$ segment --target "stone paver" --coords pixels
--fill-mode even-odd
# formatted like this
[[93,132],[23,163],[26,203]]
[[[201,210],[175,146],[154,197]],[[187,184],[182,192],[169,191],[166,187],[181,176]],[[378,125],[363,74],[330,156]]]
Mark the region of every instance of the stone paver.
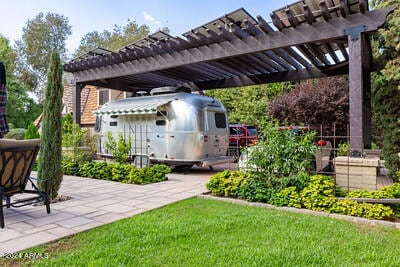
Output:
[[69,200],[51,204],[51,214],[47,214],[44,206],[27,206],[19,208],[4,209],[6,227],[0,230],[0,257],[5,253],[12,253],[55,240],[72,234],[90,229],[125,218],[129,217],[185,199],[198,195],[206,191],[205,184],[215,172],[204,168],[196,168],[188,174],[172,173],[168,175],[169,180],[164,182],[146,185],[136,185],[124,184],[107,181],[70,176],[64,176],[60,194],[72,197]]

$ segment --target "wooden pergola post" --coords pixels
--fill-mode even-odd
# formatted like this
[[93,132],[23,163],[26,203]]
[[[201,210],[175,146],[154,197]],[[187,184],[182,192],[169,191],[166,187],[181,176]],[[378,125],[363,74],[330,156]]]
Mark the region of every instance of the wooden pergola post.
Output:
[[370,94],[371,88],[370,75],[371,57],[367,48],[366,35],[361,32],[365,29],[361,26],[348,29],[349,57],[349,96],[350,143],[350,149],[353,156],[360,156],[364,148],[370,148],[371,138],[371,133],[370,129],[371,125],[371,105]]
[[82,84],[78,83],[75,82],[74,85],[72,97],[73,99],[73,118],[74,122],[80,125],[81,119],[81,92],[83,88]]

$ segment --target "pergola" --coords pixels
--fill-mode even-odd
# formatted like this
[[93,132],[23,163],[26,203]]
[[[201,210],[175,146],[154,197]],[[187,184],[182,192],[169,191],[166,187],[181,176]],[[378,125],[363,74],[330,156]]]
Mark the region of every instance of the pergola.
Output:
[[360,151],[364,148],[369,148],[371,140],[370,127],[371,110],[370,97],[370,73],[373,69],[370,40],[369,34],[384,24],[387,16],[394,9],[388,8],[369,11],[368,0],[303,0],[270,13],[272,24],[260,16],[255,19],[243,9],[237,10],[183,34],[184,38],[171,36],[163,32],[157,32],[122,48],[117,53],[99,48],[93,50],[64,65],[64,70],[73,74],[75,83],[73,115],[76,122],[80,124],[80,92],[84,86],[90,85],[132,92],[141,91],[163,86],[186,86],[195,91],[207,89],[226,88],[275,82],[294,81],[338,75],[349,74],[350,88],[350,149]]

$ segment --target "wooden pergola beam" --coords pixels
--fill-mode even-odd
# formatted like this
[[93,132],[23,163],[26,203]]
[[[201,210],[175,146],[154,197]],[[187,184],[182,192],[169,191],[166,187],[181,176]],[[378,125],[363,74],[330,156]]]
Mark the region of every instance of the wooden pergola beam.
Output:
[[392,11],[391,7],[367,12],[364,15],[359,13],[347,16],[346,19],[333,19],[328,22],[317,22],[311,25],[300,25],[295,28],[288,28],[281,31],[276,31],[256,36],[250,36],[244,39],[237,38],[232,40],[203,46],[186,49],[173,53],[161,55],[156,55],[116,64],[111,64],[106,68],[102,67],[98,68],[86,69],[82,71],[73,72],[77,82],[87,82],[95,80],[119,77],[177,67],[184,65],[206,62],[266,51],[324,41],[335,39],[344,36],[344,29],[350,28],[359,25],[365,25],[368,33],[376,30],[385,22],[386,16]]

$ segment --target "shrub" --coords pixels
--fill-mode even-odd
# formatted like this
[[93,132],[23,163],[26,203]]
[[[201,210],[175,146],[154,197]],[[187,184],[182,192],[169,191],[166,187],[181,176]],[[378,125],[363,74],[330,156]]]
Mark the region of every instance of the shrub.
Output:
[[129,157],[129,155],[131,147],[131,137],[129,134],[127,140],[125,140],[122,134],[123,133],[118,133],[118,140],[115,140],[111,132],[107,132],[107,139],[105,145],[106,148],[111,154],[117,162],[122,163],[126,163]]
[[12,139],[23,140],[26,132],[26,129],[20,128],[13,128],[15,129],[10,129],[8,133],[3,137],[6,139]]
[[337,156],[349,156],[350,147],[349,143],[345,142],[344,143],[340,143],[338,146]]
[[166,175],[171,171],[169,167],[165,165],[155,165],[141,169],[137,168],[133,165],[113,163],[97,162],[89,161],[91,162],[81,162],[79,163],[75,161],[63,160],[62,165],[65,174],[99,179],[116,181],[126,183],[145,184],[163,181],[168,179]]
[[292,176],[291,176],[287,178],[283,178],[285,185],[285,187],[295,187],[297,191],[297,192],[301,192],[305,187],[307,187],[310,182],[310,175],[306,172],[301,172],[296,175]]
[[77,124],[73,122],[71,114],[68,114],[63,118],[62,123],[62,146],[65,147],[78,147],[84,145],[84,141],[85,137],[88,133],[88,129],[81,129],[81,127]]
[[369,219],[383,219],[388,218],[394,214],[391,208],[381,204],[359,203],[355,201],[349,200],[338,200],[332,207],[330,210],[331,212],[359,217],[363,217]]
[[79,163],[75,161],[63,160],[62,161],[62,166],[64,174],[68,175],[72,175],[79,176],[80,174],[80,172]]
[[157,182],[165,181],[166,174],[170,173],[172,171],[171,170],[168,166],[160,164],[159,165],[155,165],[151,167],[137,168],[131,168],[127,176],[126,182],[128,183],[145,184]]
[[396,183],[392,184],[392,185],[381,188],[381,191],[386,192],[389,194],[390,194],[395,198],[400,198],[400,183]]
[[36,126],[32,123],[28,126],[28,127],[25,133],[24,138],[25,139],[33,139],[40,138],[40,135]]
[[365,190],[354,190],[348,193],[347,196],[347,197],[352,198],[371,198],[376,199],[389,198],[393,198],[393,194],[388,190],[370,191],[363,189]]
[[85,177],[96,178],[100,177],[100,170],[106,166],[107,165],[105,162],[87,161],[80,164],[79,165],[79,175]]
[[331,177],[322,175],[315,175],[310,177],[310,182],[308,186],[303,189],[300,195],[304,206],[308,209],[320,211],[328,211],[336,201],[334,193],[334,183]]
[[132,169],[136,170],[136,167],[133,165],[124,164],[120,164],[114,163],[113,165],[112,163],[111,175],[112,173],[111,180],[114,181],[126,181],[126,178]]
[[206,184],[206,188],[212,192],[212,194],[219,196],[232,197],[237,197],[238,190],[241,185],[247,178],[243,173],[236,171],[225,170],[225,171],[218,173],[210,178],[210,181]]
[[[94,140],[90,135],[88,129],[82,129],[78,124],[74,123],[71,114],[67,114],[62,121],[62,140],[63,154],[63,158],[66,159],[79,162],[91,160],[94,153]],[[85,149],[80,148],[84,145]],[[87,147],[91,148],[88,152]]]
[[271,198],[270,203],[276,206],[286,206],[300,208],[302,207],[302,201],[300,196],[298,192],[297,193],[297,188],[293,186],[284,189],[277,193]]
[[269,187],[265,180],[261,179],[258,177],[254,175],[252,175],[242,183],[238,189],[238,198],[253,202],[255,201],[258,202],[268,202],[271,197],[275,194],[275,190],[273,188]]
[[295,135],[290,131],[285,131],[279,130],[275,124],[271,123],[267,123],[261,127],[261,137],[258,143],[249,154],[248,163],[250,164],[249,169],[252,169],[251,165],[256,166],[265,177],[288,177],[295,176],[299,173],[310,169],[313,156],[316,148],[314,142],[315,132],[308,132],[301,135]]
[[170,173],[172,171],[171,170],[168,166],[161,164],[157,164],[159,165],[154,165],[150,167],[144,167],[144,174],[143,183],[141,184],[146,184],[151,183],[165,181],[166,174]]

